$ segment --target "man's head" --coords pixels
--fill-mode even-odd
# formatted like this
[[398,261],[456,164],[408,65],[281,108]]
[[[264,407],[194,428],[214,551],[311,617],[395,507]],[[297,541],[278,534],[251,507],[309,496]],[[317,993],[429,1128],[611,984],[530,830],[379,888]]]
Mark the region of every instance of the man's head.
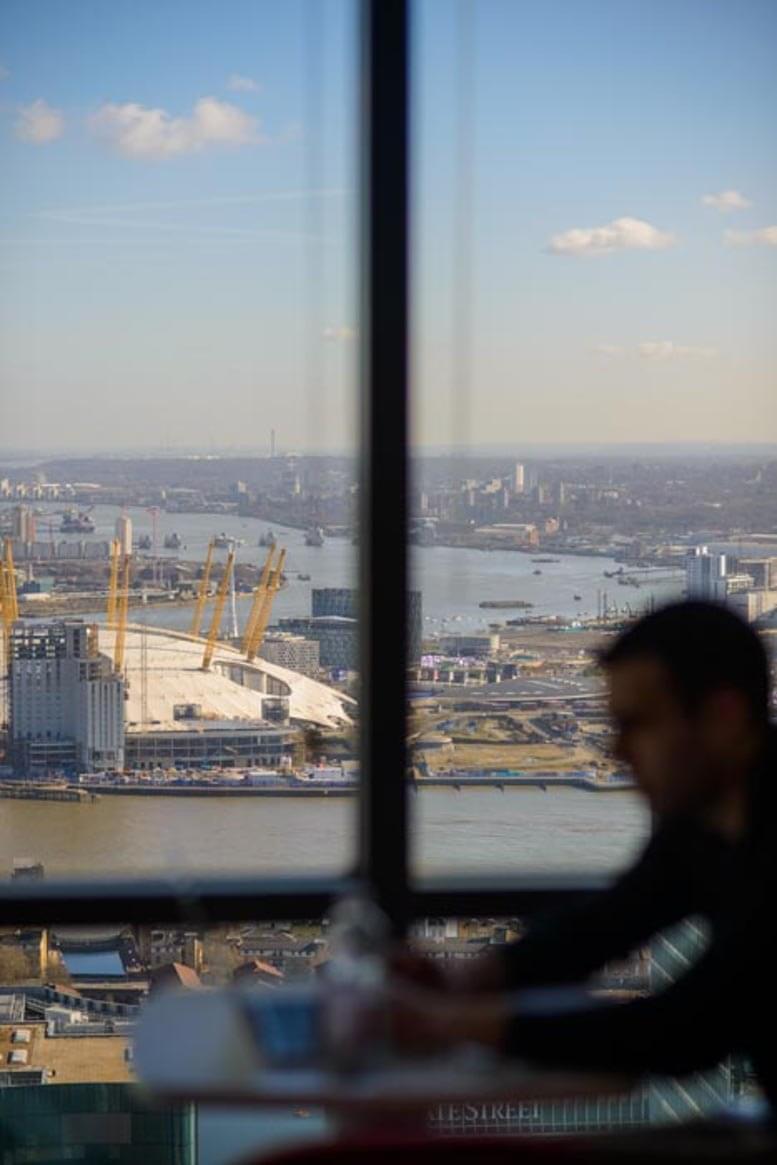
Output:
[[617,638],[600,656],[609,684],[610,706],[616,735],[615,754],[632,768],[636,781],[656,813],[667,815],[696,811],[724,795],[747,777],[749,759],[762,744],[768,721],[769,685],[768,658],[759,636],[745,623],[725,606],[701,602],[671,604],[643,618]]

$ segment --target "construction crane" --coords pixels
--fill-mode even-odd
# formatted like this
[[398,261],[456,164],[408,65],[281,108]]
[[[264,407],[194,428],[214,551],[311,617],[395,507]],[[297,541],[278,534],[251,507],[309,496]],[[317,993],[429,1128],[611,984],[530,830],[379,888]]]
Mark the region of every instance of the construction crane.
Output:
[[106,615],[106,620],[109,625],[116,623],[117,609],[117,596],[119,573],[121,558],[121,547],[118,539],[112,539],[110,550],[110,567]]
[[208,635],[202,661],[202,670],[208,670],[212,661],[227,595],[229,590],[230,580],[235,558],[235,552],[233,548],[229,551],[223,574],[216,595],[210,629]]
[[275,595],[280,587],[287,550],[283,549],[280,553],[277,565],[272,573],[267,589],[266,595],[260,611],[257,617],[250,641],[247,648],[246,657],[249,663],[253,661],[261,648],[270,616]]
[[266,597],[272,562],[274,555],[274,546],[270,546],[258,583],[254,592],[251,608],[244,632],[242,647],[243,653],[247,652],[263,603]]
[[206,559],[196,604],[190,633],[194,636],[199,636],[203,615],[207,601],[209,584],[214,552],[215,542],[212,538],[209,543]]
[[124,669],[130,578],[131,555],[124,555],[121,573],[121,583],[119,591],[116,616],[116,627],[114,649],[114,671],[120,675]]

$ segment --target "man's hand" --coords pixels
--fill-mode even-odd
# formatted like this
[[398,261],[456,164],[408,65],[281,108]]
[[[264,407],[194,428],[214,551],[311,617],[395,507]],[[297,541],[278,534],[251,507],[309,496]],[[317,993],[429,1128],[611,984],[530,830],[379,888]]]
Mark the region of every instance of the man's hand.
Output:
[[501,1046],[505,1034],[508,1015],[506,1002],[501,995],[465,995],[426,989],[400,982],[394,985],[389,994],[389,1012],[392,1043],[400,1051],[421,1054],[431,1054],[467,1043],[477,1043],[496,1050]]

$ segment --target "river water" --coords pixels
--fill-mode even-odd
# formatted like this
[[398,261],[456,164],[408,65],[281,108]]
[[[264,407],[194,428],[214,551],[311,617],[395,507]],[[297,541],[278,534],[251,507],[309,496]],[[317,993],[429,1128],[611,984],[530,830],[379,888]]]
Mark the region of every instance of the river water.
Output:
[[[195,871],[211,873],[332,872],[347,869],[355,854],[356,800],[219,799],[105,797],[90,805],[0,800],[0,869],[9,867],[14,857],[28,856],[42,861],[50,874],[130,875]],[[600,794],[569,789],[544,792],[537,790],[428,790],[411,794],[413,868],[422,873],[496,873],[615,869],[625,863],[646,834],[647,820],[633,793]],[[535,614],[595,614],[599,592],[606,588],[610,601],[639,607],[679,595],[683,580],[678,576],[638,588],[619,587],[602,576],[617,564],[607,558],[570,556],[538,567],[527,554],[415,546],[412,553],[413,585],[422,590],[426,633],[484,628],[488,622],[515,614],[479,610],[482,599],[521,598],[533,603]],[[276,597],[273,618],[309,614],[312,586],[355,586],[356,548],[346,539],[328,539],[322,548],[305,547],[303,531],[274,526],[280,544],[289,547],[286,568],[290,583]],[[203,562],[209,538],[220,531],[243,540],[238,560],[260,562],[266,552],[258,547],[259,536],[270,527],[265,521],[228,515],[166,514],[159,515],[159,540],[176,531],[184,544],[177,557]],[[187,629],[191,609],[154,607],[131,615],[157,625]],[[92,540],[112,537],[118,508],[98,505],[92,512],[96,527]],[[135,536],[152,532],[152,517],[143,509],[129,508]],[[39,521],[39,540],[49,537],[45,518]],[[248,603],[237,604],[240,622],[246,617]],[[57,541],[59,518],[51,516]],[[298,580],[297,573],[310,574],[310,581]]]

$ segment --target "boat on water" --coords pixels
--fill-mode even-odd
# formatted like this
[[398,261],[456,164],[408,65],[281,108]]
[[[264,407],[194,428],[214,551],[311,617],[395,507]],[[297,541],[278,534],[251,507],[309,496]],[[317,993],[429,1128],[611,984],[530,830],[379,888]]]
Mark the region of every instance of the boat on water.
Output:
[[543,572],[539,569],[535,569],[533,572],[534,575],[541,575],[542,573]]
[[89,515],[89,511],[77,511],[73,509],[69,509],[64,512],[60,527],[60,532],[65,533],[93,533],[95,529],[95,523]]
[[[486,600],[482,601],[478,604],[481,609],[506,609],[510,608],[523,609],[529,609],[533,607],[534,603],[519,599],[510,599],[506,600]],[[461,616],[456,617],[461,619]]]
[[574,594],[572,599],[576,602],[578,602],[582,601],[582,596],[579,594]]
[[272,529],[269,529],[261,535],[258,541],[258,545],[261,547],[274,547],[276,544],[276,538]]
[[299,573],[297,577],[301,581],[310,581],[311,577],[310,574],[304,573]]
[[532,563],[547,564],[557,563],[560,562],[560,559],[551,557],[541,556],[543,557],[534,557],[531,559]]
[[228,549],[242,545],[245,540],[230,536],[221,531],[213,540],[214,546],[220,549]]
[[182,541],[179,535],[175,532],[165,536],[163,545],[165,549],[179,549],[182,545]]
[[304,541],[306,546],[315,547],[322,547],[324,544],[324,535],[321,527],[311,527],[306,532]]
[[139,550],[147,550],[152,549],[152,539],[150,535],[145,534],[140,536],[137,540],[136,545]]

